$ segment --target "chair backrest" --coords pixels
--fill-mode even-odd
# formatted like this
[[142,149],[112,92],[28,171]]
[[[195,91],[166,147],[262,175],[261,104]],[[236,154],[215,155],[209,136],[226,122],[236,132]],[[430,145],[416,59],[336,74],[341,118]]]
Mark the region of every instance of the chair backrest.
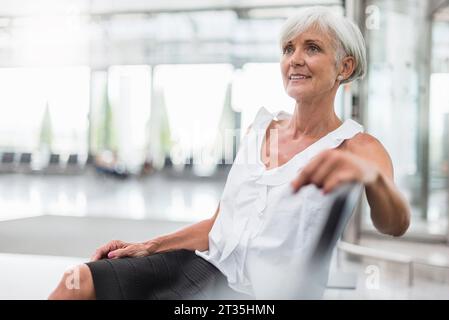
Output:
[[16,155],[15,153],[11,152],[4,152],[2,155],[1,162],[4,164],[9,164],[14,163]]
[[321,233],[317,236],[314,248],[310,255],[310,259],[306,264],[301,279],[301,289],[298,298],[305,299],[318,299],[322,298],[328,280],[329,268],[333,251],[347,224],[350,218],[354,212],[360,200],[363,189],[363,185],[356,183],[350,183],[341,186],[331,195],[333,199],[329,210],[327,219],[323,225]]
[[51,154],[50,157],[49,161],[49,165],[59,165],[60,163],[60,155],[58,154]]
[[76,154],[70,154],[68,158],[67,163],[69,165],[77,165],[78,163],[78,155]]
[[20,155],[19,162],[21,164],[30,164],[32,160],[32,154],[30,153],[23,153]]

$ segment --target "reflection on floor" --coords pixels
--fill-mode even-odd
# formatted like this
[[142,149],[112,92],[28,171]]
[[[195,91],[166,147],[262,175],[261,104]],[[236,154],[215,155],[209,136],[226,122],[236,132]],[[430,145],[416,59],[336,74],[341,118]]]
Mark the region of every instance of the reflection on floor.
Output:
[[158,173],[145,178],[122,180],[103,176],[89,171],[82,175],[73,176],[39,175],[26,175],[14,174],[0,175],[0,220],[5,220],[44,215],[84,216],[95,217],[106,217],[132,219],[146,219],[150,218],[177,221],[197,221],[212,216],[215,211],[225,183],[225,173],[220,174],[218,178],[181,178],[172,173],[166,172]]
[[148,240],[161,235],[170,233],[187,225],[186,223],[158,220],[139,220],[108,218],[86,217],[44,216],[34,217],[0,222],[0,252],[39,255],[47,255],[77,257],[90,257],[97,247],[113,239],[118,239],[130,242],[139,242]]

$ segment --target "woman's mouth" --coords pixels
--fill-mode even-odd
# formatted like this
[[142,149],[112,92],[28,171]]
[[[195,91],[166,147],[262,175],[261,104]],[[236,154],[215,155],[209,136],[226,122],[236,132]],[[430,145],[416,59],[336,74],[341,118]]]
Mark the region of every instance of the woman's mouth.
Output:
[[299,74],[293,74],[289,76],[289,80],[293,81],[297,81],[309,79],[311,78],[310,76]]

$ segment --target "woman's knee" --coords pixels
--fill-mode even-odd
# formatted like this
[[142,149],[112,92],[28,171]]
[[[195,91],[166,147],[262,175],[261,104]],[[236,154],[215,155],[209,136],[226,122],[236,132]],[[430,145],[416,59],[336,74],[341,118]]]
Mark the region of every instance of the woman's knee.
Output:
[[77,266],[70,269],[65,272],[60,282],[56,288],[49,297],[50,300],[68,300],[72,299],[79,300],[91,299],[95,299],[95,293],[92,275],[89,268],[85,263],[81,265]]

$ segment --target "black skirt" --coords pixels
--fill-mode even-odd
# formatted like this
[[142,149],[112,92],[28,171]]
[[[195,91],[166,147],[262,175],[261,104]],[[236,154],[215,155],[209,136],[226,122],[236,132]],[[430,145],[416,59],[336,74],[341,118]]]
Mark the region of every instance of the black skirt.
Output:
[[236,292],[228,286],[226,277],[214,266],[191,251],[184,249],[151,255],[146,257],[115,259],[107,259],[86,263],[92,274],[96,296],[98,300],[121,299],[127,299],[140,300],[144,299],[161,300],[208,299],[250,299],[250,296]]

